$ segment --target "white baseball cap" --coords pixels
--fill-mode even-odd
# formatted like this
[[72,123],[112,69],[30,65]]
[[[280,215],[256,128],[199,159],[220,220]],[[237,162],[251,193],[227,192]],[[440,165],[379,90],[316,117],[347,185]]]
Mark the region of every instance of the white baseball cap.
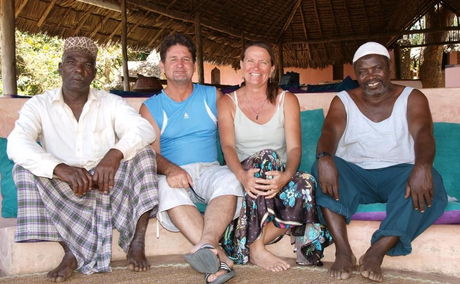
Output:
[[386,47],[376,42],[369,42],[362,44],[356,51],[353,58],[353,63],[354,63],[362,57],[363,57],[370,54],[375,54],[384,56],[390,59],[390,56],[388,51]]

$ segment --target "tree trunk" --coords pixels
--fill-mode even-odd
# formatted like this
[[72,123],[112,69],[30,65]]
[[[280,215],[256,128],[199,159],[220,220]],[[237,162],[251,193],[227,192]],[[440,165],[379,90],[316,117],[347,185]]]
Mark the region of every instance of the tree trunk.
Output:
[[[422,82],[423,88],[431,88],[444,87],[445,83],[444,77],[444,73],[442,69],[442,59],[444,47],[441,45],[432,45],[425,48],[423,52],[423,62],[420,67],[419,75]],[[453,24],[454,14],[443,6],[439,5],[440,6],[434,6],[427,14],[425,18],[426,20],[426,28],[433,28],[450,26]],[[449,32],[440,32],[438,33],[433,33],[425,34],[425,39],[426,43],[445,41]]]

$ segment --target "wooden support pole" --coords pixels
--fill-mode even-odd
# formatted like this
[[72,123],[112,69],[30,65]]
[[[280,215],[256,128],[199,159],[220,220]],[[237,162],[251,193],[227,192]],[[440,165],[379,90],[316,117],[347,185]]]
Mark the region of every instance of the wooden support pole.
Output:
[[1,0],[1,60],[2,70],[3,92],[4,95],[17,95],[16,74],[16,56],[15,51],[16,47],[15,40],[15,5],[14,0]]
[[199,79],[199,83],[203,84],[204,82],[204,73],[203,54],[203,50],[201,32],[200,16],[198,12],[195,16],[195,37],[197,54],[197,61],[196,59],[198,75]]
[[281,79],[284,73],[284,64],[283,49],[283,45],[284,44],[280,43],[278,45],[278,57],[277,61],[278,67],[278,72],[277,77],[278,75],[278,80],[282,80]]
[[127,17],[126,0],[122,0],[121,2],[122,26],[122,34],[121,36],[122,50],[123,64],[122,62],[123,68],[123,89],[124,91],[128,91],[130,90],[129,85],[129,71],[128,66],[127,45],[127,35],[128,31],[127,26]]
[[399,46],[397,45],[394,50],[394,59],[395,73],[396,79],[401,80],[401,50]]

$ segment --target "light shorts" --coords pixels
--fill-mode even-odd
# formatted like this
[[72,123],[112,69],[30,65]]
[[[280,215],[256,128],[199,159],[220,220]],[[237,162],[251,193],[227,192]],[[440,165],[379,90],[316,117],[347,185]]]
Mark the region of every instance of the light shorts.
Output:
[[196,206],[196,203],[200,203],[199,197],[203,198],[206,205],[215,198],[225,195],[232,195],[237,196],[237,205],[234,214],[234,219],[238,218],[240,212],[243,194],[243,190],[242,186],[236,177],[227,166],[220,166],[218,162],[210,163],[196,163],[180,166],[189,173],[193,181],[193,188],[198,197],[193,192],[190,188],[171,188],[168,184],[165,175],[159,175],[159,208],[157,218],[163,227],[170,231],[179,232],[179,230],[172,222],[166,210],[183,205],[187,205]]

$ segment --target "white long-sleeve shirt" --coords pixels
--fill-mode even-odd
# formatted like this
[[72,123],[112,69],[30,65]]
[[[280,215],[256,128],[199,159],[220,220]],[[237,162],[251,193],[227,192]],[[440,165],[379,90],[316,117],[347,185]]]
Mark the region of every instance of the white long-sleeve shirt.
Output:
[[58,164],[63,163],[71,166],[82,167],[88,170],[93,169],[110,149],[119,149],[123,154],[124,160],[128,160],[135,156],[137,151],[155,140],[155,133],[149,122],[144,119],[122,98],[104,91],[91,89],[78,122],[69,106],[64,103],[61,87],[35,96],[28,100],[21,109],[19,118],[8,138],[7,155],[16,163],[27,169],[37,176],[52,178],[54,169]]

